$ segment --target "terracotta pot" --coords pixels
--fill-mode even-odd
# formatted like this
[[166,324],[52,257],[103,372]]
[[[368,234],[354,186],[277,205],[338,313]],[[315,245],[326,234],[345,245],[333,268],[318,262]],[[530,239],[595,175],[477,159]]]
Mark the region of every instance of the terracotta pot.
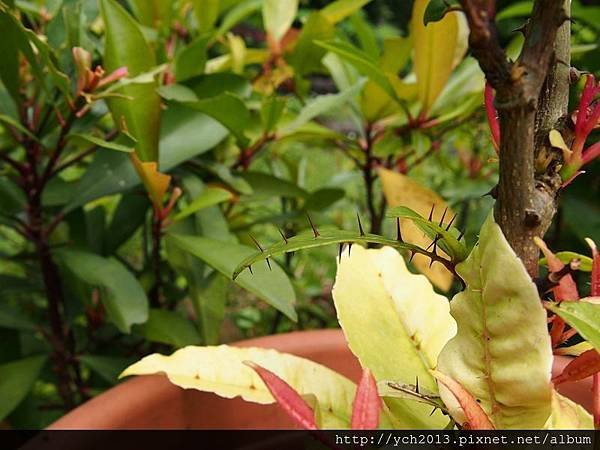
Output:
[[[51,425],[49,429],[266,429],[295,428],[276,405],[258,405],[245,402],[240,399],[224,399],[212,394],[191,390],[181,389],[173,385],[162,374],[132,378],[94,398],[69,413]],[[348,349],[342,330],[319,330],[278,335],[243,341],[235,344],[242,347],[252,346],[270,348],[304,357],[329,367],[356,381],[361,371],[358,362]],[[585,380],[580,382],[562,385],[560,392],[591,410],[591,380]],[[556,357],[553,372],[560,372],[571,359],[566,357]]]

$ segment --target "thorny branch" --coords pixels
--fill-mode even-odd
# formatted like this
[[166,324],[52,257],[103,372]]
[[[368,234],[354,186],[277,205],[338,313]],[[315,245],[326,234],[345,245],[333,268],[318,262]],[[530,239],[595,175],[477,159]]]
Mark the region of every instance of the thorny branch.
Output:
[[[500,155],[500,175],[495,216],[511,246],[522,260],[531,276],[536,276],[538,268],[537,261],[539,252],[533,241],[533,236],[543,236],[549,226],[555,211],[555,201],[560,185],[557,181],[556,165],[547,165],[545,173],[536,173],[534,156],[536,152],[536,120],[542,88],[549,74],[553,73],[559,59],[555,53],[555,44],[559,29],[567,19],[569,0],[536,0],[530,20],[523,29],[525,40],[522,53],[516,62],[509,61],[499,43],[494,20],[495,14],[495,0],[460,0],[470,27],[470,46],[488,80],[496,90],[496,106],[499,112],[501,132]],[[568,88],[568,84],[558,82],[552,90],[544,92],[545,97],[556,95]]]

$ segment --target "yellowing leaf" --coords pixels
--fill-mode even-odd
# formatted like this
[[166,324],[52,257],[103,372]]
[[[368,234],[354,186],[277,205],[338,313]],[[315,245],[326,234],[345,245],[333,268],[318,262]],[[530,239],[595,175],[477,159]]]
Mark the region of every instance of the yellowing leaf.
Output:
[[549,140],[552,146],[561,150],[562,150],[564,159],[567,161],[570,159],[572,153],[571,149],[567,146],[561,133],[557,129],[552,129],[549,134]]
[[171,176],[162,173],[158,171],[158,162],[141,162],[135,153],[130,153],[130,156],[135,168],[143,183],[156,210],[158,211],[162,210],[163,200],[169,186],[171,180]]
[[592,345],[585,341],[566,347],[560,347],[555,349],[554,352],[555,355],[572,356],[578,356],[583,353],[594,348]]
[[298,0],[264,0],[263,7],[263,20],[265,28],[272,38],[278,43],[292,25],[298,9]]
[[[443,346],[456,333],[456,325],[449,313],[449,306],[446,298],[434,292],[433,288],[425,277],[409,272],[401,255],[391,247],[368,250],[355,244],[348,257],[348,250],[343,252],[332,292],[339,321],[351,349],[363,366],[369,369],[377,380],[392,380],[403,384],[414,383],[417,377],[420,386],[431,392],[437,392],[436,383],[429,371],[435,368],[438,355]],[[431,407],[403,399],[387,399],[386,403],[399,422],[401,427],[412,428],[438,428],[446,425],[447,419],[438,412],[429,418]]]
[[[387,204],[391,207],[405,206],[427,218],[433,205],[435,205],[432,220],[439,222],[445,210],[448,206],[439,195],[406,176],[386,169],[380,169],[379,174]],[[417,254],[413,259],[413,263],[418,270],[425,275],[435,286],[444,291],[448,290],[452,283],[452,274],[440,264],[433,264],[430,268],[430,261],[426,256]],[[401,223],[403,236],[406,241],[424,248],[428,247],[431,242],[417,226],[407,219],[402,219]],[[445,221],[449,221],[454,213],[448,208]],[[438,252],[443,255],[442,250]]]
[[419,97],[422,107],[422,114],[426,116],[446,84],[454,67],[462,58],[466,50],[464,32],[462,34],[457,11],[446,14],[442,20],[424,25],[423,17],[429,0],[415,0],[411,22],[411,31],[414,53],[414,66],[419,92]]
[[170,356],[155,354],[146,357],[126,369],[121,376],[154,374],[164,372],[172,383],[183,388],[215,393],[223,398],[232,398],[240,396],[247,401],[262,404],[273,404],[275,400],[261,379],[244,361],[250,361],[263,367],[277,375],[302,396],[313,394],[318,400],[317,411],[323,428],[347,428],[350,422],[353,401],[356,385],[343,376],[321,365],[299,357],[267,349],[253,348],[239,348],[222,345],[220,346],[198,347],[189,346],[177,351]]
[[[458,334],[443,348],[438,361],[438,370],[456,380],[476,398],[497,429],[537,429],[542,427],[550,415],[552,394],[550,379],[552,363],[552,353],[546,320],[546,313],[541,303],[535,286],[523,265],[510,246],[490,214],[481,230],[479,242],[466,260],[457,266],[457,271],[467,285],[466,289],[455,296],[451,303],[451,312],[458,325]],[[444,389],[439,390],[453,417],[460,417],[461,410],[452,395]]]
[[546,429],[557,430],[594,429],[592,416],[581,406],[562,396],[553,390],[552,401],[552,412],[550,417],[544,427]]

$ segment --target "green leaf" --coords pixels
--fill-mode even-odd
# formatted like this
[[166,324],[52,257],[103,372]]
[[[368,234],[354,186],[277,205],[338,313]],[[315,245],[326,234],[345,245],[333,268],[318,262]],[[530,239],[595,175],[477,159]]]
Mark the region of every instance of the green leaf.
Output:
[[190,286],[190,296],[197,314],[203,341],[208,345],[218,344],[219,340],[221,326],[225,317],[228,286],[230,282],[225,276],[215,271],[199,283],[192,282]]
[[350,21],[357,36],[361,49],[373,58],[379,57],[381,52],[379,46],[375,32],[375,28],[359,13],[350,16]]
[[216,36],[219,37],[224,35],[232,28],[247,17],[260,10],[263,4],[263,0],[246,0],[233,7],[223,18],[221,24],[218,29]]
[[104,247],[106,254],[110,255],[117,251],[126,241],[132,237],[136,230],[140,228],[144,223],[150,202],[147,196],[134,192],[122,196],[113,214],[112,220],[105,233],[105,245]]
[[7,90],[10,95],[16,102],[20,102],[19,88],[20,84],[19,75],[18,47],[14,43],[17,42],[17,30],[13,27],[9,17],[2,11],[0,14],[0,27],[3,31],[3,39],[0,40],[0,58],[3,62],[0,66],[0,80]]
[[351,87],[337,94],[332,94],[322,95],[308,102],[302,109],[296,118],[291,122],[281,127],[280,134],[290,134],[315,118],[327,112],[340,107],[355,97],[361,90],[364,84],[363,79]]
[[[451,312],[458,325],[458,333],[443,349],[438,360],[438,370],[454,379],[478,399],[481,406],[498,429],[540,429],[550,416],[552,392],[550,377],[553,357],[547,327],[546,313],[540,301],[535,285],[495,222],[491,213],[481,230],[479,242],[465,261],[457,266],[457,271],[467,285],[466,290],[456,295],[451,303]],[[456,421],[463,424],[464,418],[458,405],[447,391],[440,389],[441,396]]]
[[[348,256],[346,251],[342,255],[332,293],[339,321],[352,352],[357,356],[363,367],[369,368],[377,380],[391,380],[400,384],[414,383],[417,378],[419,386],[430,392],[437,393],[437,385],[430,372],[436,365],[438,356],[443,347],[456,333],[456,324],[449,312],[449,304],[445,297],[435,292],[433,287],[426,277],[413,274],[408,270],[402,256],[394,249],[389,247],[368,250],[357,245]],[[431,408],[419,403],[390,398],[386,402],[403,427],[418,428],[442,428],[448,420],[439,412],[430,418]]]
[[126,369],[121,376],[144,375],[164,372],[172,383],[185,389],[194,389],[206,392],[212,392],[224,398],[234,398],[239,396],[246,401],[262,404],[274,403],[274,399],[260,378],[252,369],[245,365],[243,361],[251,361],[275,373],[301,395],[314,395],[318,401],[316,415],[321,418],[323,428],[341,429],[349,426],[353,398],[356,386],[348,379],[326,367],[306,359],[268,349],[230,347],[225,345],[216,347],[188,347],[177,351],[170,356],[156,354],[148,356]]
[[263,0],[263,21],[265,29],[277,43],[279,42],[289,29],[291,26],[297,13],[298,7],[298,0]]
[[45,356],[35,356],[12,362],[6,364],[0,365],[0,397],[2,400],[0,403],[0,420],[2,420],[15,408],[19,405],[33,386],[43,366],[46,361],[47,357]]
[[424,15],[423,19],[424,25],[428,25],[429,22],[437,22],[443,19],[447,12],[449,7],[458,5],[458,0],[429,0]]
[[171,345],[177,348],[183,347],[200,343],[201,339],[193,323],[176,312],[158,309],[150,309],[148,319],[143,325],[136,326],[134,330],[135,332],[151,342],[156,342]]
[[162,25],[168,26],[173,13],[174,2],[171,0],[128,0],[129,3],[137,19],[145,26],[154,28],[158,28]]
[[268,197],[304,198],[308,196],[308,192],[290,181],[262,172],[249,171],[247,172],[240,173],[240,176],[248,183],[252,190],[253,195]]
[[[445,222],[441,227],[438,223],[429,220],[408,207],[400,206],[401,207],[392,208],[387,212],[386,216],[390,218],[403,218],[411,221],[432,240],[438,238],[438,244],[442,250],[452,257],[453,260],[459,262],[464,260],[468,255],[468,250],[465,244],[459,241],[458,238],[461,234],[459,230],[451,226],[447,231]],[[452,218],[447,217],[446,223]]]
[[[0,44],[0,56],[7,58],[0,67],[0,78],[8,83],[7,87],[11,90],[18,86],[18,73],[15,73],[19,66],[18,60],[14,60],[20,52],[30,64],[35,80],[46,93],[50,95],[49,87],[55,86],[69,99],[71,98],[69,78],[58,69],[57,58],[52,48],[33,31],[24,27],[20,20],[2,4],[0,4],[0,29],[4,30],[3,40],[10,44],[10,48],[5,48]],[[19,93],[10,91],[14,98],[18,101],[15,95]]]
[[207,46],[211,36],[209,35],[204,35],[198,37],[186,46],[182,51],[178,53],[175,62],[175,75],[177,82],[181,82],[203,73],[207,59]]
[[[39,326],[30,318],[18,309],[11,306],[5,303],[0,303],[0,327],[20,330],[29,331],[35,331]],[[2,285],[3,292],[5,292],[5,286]]]
[[148,317],[148,302],[144,291],[136,278],[116,259],[102,257],[94,254],[76,250],[60,250],[55,253],[62,263],[76,276],[86,283],[98,287],[103,291],[101,297],[105,308],[110,319],[122,333],[129,333],[132,325],[145,322]]
[[[126,131],[137,140],[136,152],[141,161],[157,161],[160,124],[160,100],[156,92],[157,83],[153,82],[129,84],[115,91],[121,96],[112,97],[107,100],[115,123],[120,130]],[[127,67],[130,79],[149,71],[155,66],[155,58],[138,25],[124,9],[114,0],[100,0],[102,16],[105,24],[105,49],[104,60],[105,68],[109,73],[121,67]]]
[[327,41],[334,38],[335,34],[335,27],[326,17],[319,12],[312,12],[308,17],[302,28],[296,44],[289,58],[289,62],[298,76],[302,76],[321,69],[321,61],[327,50],[315,44],[316,41]]
[[335,24],[343,20],[356,12],[372,0],[337,0],[330,3],[319,11],[327,20],[333,24]]
[[229,93],[225,93],[217,96],[195,102],[185,103],[190,108],[202,112],[217,120],[230,130],[239,142],[241,147],[246,147],[248,144],[248,138],[244,136],[244,130],[250,119],[250,113],[244,102],[238,97]]
[[76,143],[81,142],[94,145],[101,148],[123,152],[130,153],[134,151],[133,147],[122,145],[115,142],[110,142],[92,135],[86,134],[73,133],[66,137],[68,140]]
[[[572,260],[577,260],[581,263],[578,268],[579,271],[588,272],[592,272],[592,267],[593,261],[590,257],[573,252],[567,251],[555,253],[555,255],[558,259],[565,264],[569,264]],[[547,267],[547,260],[545,257],[540,259],[539,264]]]
[[230,200],[233,196],[230,191],[220,188],[207,188],[187,206],[177,213],[172,219],[175,221],[181,220],[193,214],[202,209]]
[[554,312],[567,322],[571,326],[576,329],[579,334],[591,344],[600,352],[600,303],[592,298],[590,299],[584,299],[574,302],[562,302],[559,304],[549,304],[548,308]]
[[167,171],[177,166],[181,163],[209,151],[229,135],[228,130],[221,124],[210,116],[191,109],[184,105],[170,104],[168,109],[164,112],[161,123],[160,158],[160,167],[162,171]]
[[198,24],[198,32],[203,33],[212,30],[218,18],[220,10],[220,0],[192,0],[192,3],[196,20]]
[[342,189],[330,188],[323,188],[311,193],[310,195],[306,200],[304,207],[306,210],[319,211],[324,210],[343,198],[344,198],[346,192]]
[[[297,318],[294,306],[296,299],[293,288],[286,274],[275,262],[271,263],[272,270],[268,269],[265,263],[253,269],[254,274],[244,273],[235,280],[237,284],[265,301],[269,304],[285,314],[289,318],[295,321]],[[216,270],[228,277],[233,273],[237,263],[255,252],[252,249],[242,245],[200,237],[169,234],[167,239],[175,245],[199,258]]]
[[378,61],[366,53],[346,42],[336,41],[323,42],[319,41],[317,44],[336,54],[351,64],[362,74],[366,76],[380,87],[393,99],[397,101],[401,101],[398,96],[388,76],[378,65]]
[[363,245],[374,244],[389,246],[398,249],[413,251],[417,253],[423,253],[424,250],[414,245],[400,242],[395,240],[372,234],[361,234],[358,232],[330,229],[318,230],[319,235],[315,237],[313,231],[303,232],[284,241],[274,244],[263,249],[263,251],[254,252],[241,261],[233,273],[233,278],[236,279],[244,270],[257,263],[281,254],[295,252],[301,250],[332,245],[357,244]]
[[129,365],[131,364],[131,358],[126,358],[106,356],[88,355],[80,355],[78,360],[95,372],[107,382],[113,385],[118,381],[119,374]]
[[287,101],[286,97],[271,96],[264,99],[262,103],[260,112],[262,125],[264,133],[270,133],[276,130],[278,124],[283,114],[286,107]]

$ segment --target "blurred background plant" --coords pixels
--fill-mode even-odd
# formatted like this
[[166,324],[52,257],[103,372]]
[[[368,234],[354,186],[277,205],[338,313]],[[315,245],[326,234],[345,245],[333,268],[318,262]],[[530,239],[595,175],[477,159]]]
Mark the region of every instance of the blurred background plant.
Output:
[[[237,264],[259,247],[310,229],[340,228],[358,230],[357,215],[366,232],[394,236],[397,223],[385,219],[390,207],[405,206],[436,220],[452,219],[470,245],[493,203],[489,194],[497,181],[497,162],[483,105],[484,78],[476,62],[466,51],[467,26],[459,11],[440,16],[448,5],[439,1],[346,0],[330,1],[264,0],[64,0],[0,1],[0,87],[0,340],[0,418],[7,427],[42,428],[69,409],[116,383],[119,371],[144,354],[196,344],[210,344],[301,329],[337,327],[330,292],[335,274],[336,248],[313,249],[286,256],[230,279]],[[594,161],[563,193],[557,219],[545,240],[552,249],[587,253],[584,237],[596,236],[600,228],[598,161]],[[589,1],[573,1],[572,65],[580,72],[599,73],[600,9]],[[509,53],[517,53],[522,41],[518,30],[531,10],[530,1],[499,1],[499,34]],[[427,275],[439,291],[451,295],[460,287],[443,266],[417,254],[410,267]],[[404,239],[426,247],[430,242],[415,226],[402,220]],[[584,80],[572,88],[571,109],[575,109]]]

